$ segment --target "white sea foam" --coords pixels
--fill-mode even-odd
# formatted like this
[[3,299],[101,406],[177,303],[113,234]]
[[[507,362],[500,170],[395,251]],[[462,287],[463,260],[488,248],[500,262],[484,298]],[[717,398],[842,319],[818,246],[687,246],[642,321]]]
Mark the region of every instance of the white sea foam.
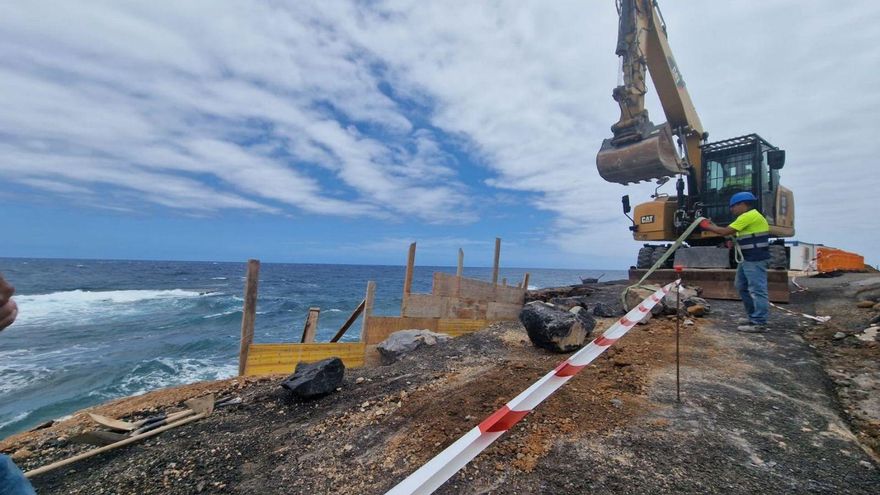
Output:
[[197,291],[179,289],[165,290],[125,290],[103,291],[86,291],[78,290],[56,292],[45,294],[15,296],[19,309],[17,324],[41,322],[48,320],[55,321],[65,317],[79,317],[105,311],[111,305],[114,311],[135,303],[158,300],[172,300],[198,297],[211,294],[204,294]]
[[178,359],[163,357],[144,361],[137,366],[120,381],[117,389],[125,395],[141,395],[151,390],[201,381],[210,380],[216,380],[235,376],[238,372],[238,366],[234,363],[218,364],[209,360],[192,358]]
[[342,310],[341,309],[333,308],[325,311],[328,312],[342,312]]
[[7,394],[26,387],[40,380],[52,372],[50,369],[42,366],[18,366],[16,367],[0,367],[0,396]]
[[0,429],[12,424],[16,423],[25,419],[30,415],[32,411],[26,411],[16,415],[9,420],[0,422]]
[[217,318],[237,313],[241,312],[241,310],[232,310],[234,311],[229,311],[218,313],[208,315],[201,317],[204,319],[208,319]]
[[211,280],[227,280],[227,277],[212,277]]

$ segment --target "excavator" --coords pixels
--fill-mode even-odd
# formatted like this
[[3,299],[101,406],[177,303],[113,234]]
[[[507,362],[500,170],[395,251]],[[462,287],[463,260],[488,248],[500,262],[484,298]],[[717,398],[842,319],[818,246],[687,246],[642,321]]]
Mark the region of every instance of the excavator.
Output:
[[[729,199],[736,192],[749,191],[757,198],[756,207],[769,221],[771,237],[771,269],[768,275],[771,300],[786,302],[788,298],[787,259],[784,238],[794,236],[794,199],[792,191],[780,185],[780,172],[785,162],[785,152],[754,133],[710,143],[692,101],[683,77],[675,61],[667,37],[667,28],[656,0],[616,0],[619,22],[616,52],[621,61],[622,84],[614,88],[612,96],[620,108],[620,119],[611,126],[612,137],[604,140],[596,158],[599,174],[607,181],[624,185],[655,180],[657,185],[651,201],[639,204],[632,210],[628,195],[622,197],[624,214],[629,218],[634,239],[647,243],[640,249],[636,264],[630,271],[630,280],[637,280],[665,254],[670,242],[676,240],[696,218],[705,217],[724,227],[734,220],[728,208]],[[685,278],[702,286],[707,297],[739,299],[732,286],[734,254],[729,241],[713,233],[696,229],[685,242],[649,280],[661,282],[676,278],[672,265],[685,272]],[[667,121],[656,126],[652,123],[645,107],[646,73],[650,75]],[[676,195],[660,193],[660,187],[674,178]]]

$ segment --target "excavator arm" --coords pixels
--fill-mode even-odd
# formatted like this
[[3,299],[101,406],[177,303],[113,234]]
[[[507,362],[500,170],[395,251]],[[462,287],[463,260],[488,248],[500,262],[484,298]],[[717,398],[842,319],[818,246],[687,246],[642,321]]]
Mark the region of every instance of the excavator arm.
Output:
[[[619,26],[616,52],[621,60],[623,84],[615,88],[612,95],[620,107],[621,117],[611,128],[614,137],[605,140],[597,156],[597,166],[600,174],[606,181],[624,184],[688,173],[694,178],[689,182],[699,188],[699,179],[702,166],[699,145],[706,136],[668,43],[665,25],[655,0],[618,0]],[[643,101],[647,91],[646,72],[650,75],[667,119],[666,123],[654,125],[650,120]],[[682,157],[676,149],[673,136],[677,136],[684,147]]]

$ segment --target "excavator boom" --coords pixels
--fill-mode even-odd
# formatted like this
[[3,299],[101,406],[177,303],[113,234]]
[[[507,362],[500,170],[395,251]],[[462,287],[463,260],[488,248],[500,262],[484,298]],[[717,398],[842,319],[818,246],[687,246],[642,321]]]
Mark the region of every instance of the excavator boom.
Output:
[[[613,137],[605,140],[597,156],[597,167],[600,174],[606,181],[624,184],[694,172],[698,178],[701,168],[699,147],[703,134],[703,129],[680,72],[674,60],[668,42],[664,23],[654,0],[619,0],[619,21],[618,39],[616,51],[622,62],[623,84],[614,89],[613,98],[619,103],[621,114],[619,121],[612,126]],[[646,74],[649,70],[668,122],[655,126],[650,120],[643,101],[646,93]],[[679,136],[685,145],[684,160],[677,151],[673,136]]]

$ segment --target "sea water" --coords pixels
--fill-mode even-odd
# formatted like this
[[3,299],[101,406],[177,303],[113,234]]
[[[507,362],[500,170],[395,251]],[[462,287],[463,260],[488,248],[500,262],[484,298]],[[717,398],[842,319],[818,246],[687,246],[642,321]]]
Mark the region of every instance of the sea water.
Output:
[[[15,286],[19,313],[17,323],[0,333],[0,439],[50,419],[56,419],[95,404],[164,387],[236,375],[246,266],[240,263],[151,261],[14,259],[0,258],[0,273]],[[399,315],[404,274],[403,266],[325,265],[263,263],[260,272],[255,335],[255,342],[299,341],[309,306],[321,308],[316,342],[328,341],[364,297],[367,281],[377,282],[374,315]],[[530,272],[530,288],[577,284],[580,276],[595,277],[605,272],[604,280],[625,278],[625,271],[613,271],[502,268],[499,274],[513,284],[521,281],[525,272]],[[455,267],[415,267],[412,291],[430,293],[433,271],[455,272]],[[492,268],[465,268],[464,276],[491,281]],[[360,320],[342,337],[345,342],[359,339]]]

